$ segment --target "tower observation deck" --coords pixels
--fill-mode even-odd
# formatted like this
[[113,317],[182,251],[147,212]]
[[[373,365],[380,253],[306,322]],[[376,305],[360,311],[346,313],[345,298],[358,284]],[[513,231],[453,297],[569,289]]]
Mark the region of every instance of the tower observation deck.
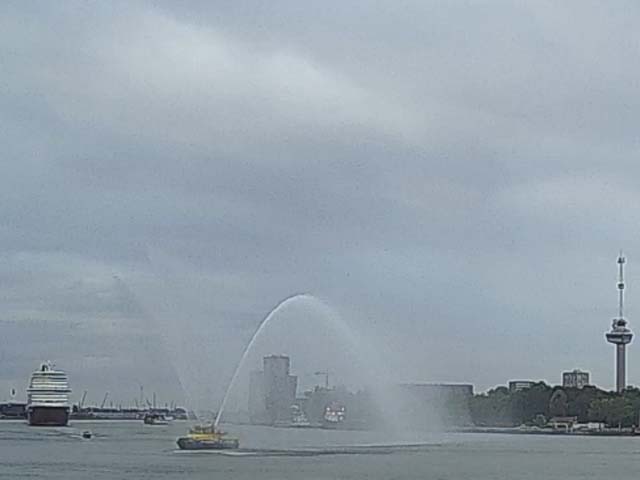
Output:
[[612,320],[612,326],[610,331],[605,334],[606,340],[616,346],[616,392],[621,393],[626,387],[626,345],[632,342],[633,334],[627,326],[627,322],[624,317],[624,291],[625,287],[624,278],[624,265],[627,261],[621,253],[617,260],[619,270],[619,274],[617,286],[619,294],[619,309],[618,316]]

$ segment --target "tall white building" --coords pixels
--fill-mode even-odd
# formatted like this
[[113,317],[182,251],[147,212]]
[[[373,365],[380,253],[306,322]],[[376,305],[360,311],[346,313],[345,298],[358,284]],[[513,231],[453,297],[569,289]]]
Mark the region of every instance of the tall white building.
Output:
[[562,377],[562,386],[566,388],[576,388],[581,389],[586,386],[590,384],[589,372],[582,371],[577,369],[572,370],[574,371],[563,372]]

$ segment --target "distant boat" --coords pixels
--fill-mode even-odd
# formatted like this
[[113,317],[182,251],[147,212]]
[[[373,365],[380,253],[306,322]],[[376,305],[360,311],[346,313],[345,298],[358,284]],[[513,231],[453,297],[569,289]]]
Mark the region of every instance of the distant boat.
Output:
[[344,423],[346,415],[346,410],[345,406],[336,402],[332,402],[325,407],[325,412],[323,418],[323,428],[335,428],[339,427]]
[[27,404],[26,409],[29,426],[67,426],[70,413],[70,406],[68,397],[71,391],[68,385],[67,376],[64,371],[55,369],[51,362],[42,363],[40,368],[32,373],[27,391]]
[[149,425],[168,425],[170,420],[162,414],[158,413],[147,413],[143,418],[144,424]]

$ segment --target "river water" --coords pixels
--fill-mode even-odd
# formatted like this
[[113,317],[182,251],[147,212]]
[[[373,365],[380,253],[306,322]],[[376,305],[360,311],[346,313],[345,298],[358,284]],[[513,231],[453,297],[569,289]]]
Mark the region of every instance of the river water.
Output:
[[[168,426],[146,426],[136,422],[76,422],[65,428],[31,428],[22,422],[2,421],[0,425],[0,479],[86,479],[97,480],[130,479],[202,479],[223,478],[246,479],[503,479],[637,479],[640,474],[640,438],[612,437],[608,438],[487,434],[438,434],[389,438],[370,433],[229,426],[229,430],[240,437],[244,449],[237,452],[183,452],[176,450],[175,439],[187,430],[187,423],[177,422]],[[80,432],[91,429],[95,436],[89,440],[81,439]]]

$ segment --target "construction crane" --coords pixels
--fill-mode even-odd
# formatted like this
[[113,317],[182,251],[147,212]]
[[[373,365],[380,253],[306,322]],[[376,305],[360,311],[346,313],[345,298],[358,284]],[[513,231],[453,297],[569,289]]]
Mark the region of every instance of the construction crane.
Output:
[[106,403],[109,393],[108,391],[107,391],[104,396],[100,408],[103,409]]
[[314,373],[314,375],[319,376],[324,376],[325,378],[325,389],[329,390],[329,371],[318,371]]

